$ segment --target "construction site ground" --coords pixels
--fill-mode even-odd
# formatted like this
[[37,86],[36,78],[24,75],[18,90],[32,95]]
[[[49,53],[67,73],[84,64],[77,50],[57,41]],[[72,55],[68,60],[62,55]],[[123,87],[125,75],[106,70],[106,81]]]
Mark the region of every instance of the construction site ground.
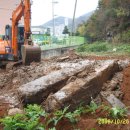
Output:
[[[102,68],[102,65],[110,63],[113,64],[118,63],[118,70],[115,66],[111,72],[110,77],[107,78],[103,77],[104,79],[103,85],[99,84],[101,88],[98,90],[98,85],[95,84],[97,91],[93,97],[95,101],[100,104],[102,103],[110,105],[106,97],[112,94],[123,103],[124,103],[126,107],[130,105],[130,67],[129,62],[130,64],[130,58],[126,56],[110,56],[112,57],[106,56],[80,56],[76,54],[72,51],[67,52],[69,53],[63,55],[59,57],[54,57],[47,59],[42,59],[41,63],[33,63],[29,66],[20,65],[10,70],[0,69],[0,117],[7,115],[9,109],[14,108],[18,108],[22,109],[24,104],[32,103],[36,103],[44,105],[46,101],[49,105],[45,107],[48,109],[52,109],[56,107],[60,108],[60,106],[56,104],[56,106],[50,106],[51,97],[53,98],[59,94],[59,100],[64,97],[60,93],[67,90],[70,95],[74,95],[72,93],[76,93],[76,90],[70,90],[73,92],[68,91],[69,86],[78,86],[83,84],[89,74],[93,76],[94,67]],[[86,130],[111,130],[109,129],[118,130],[130,130],[130,124],[126,125],[119,125],[115,124],[107,125],[101,125],[97,124],[97,118],[104,117],[101,111],[93,115],[89,114],[82,115],[79,122],[74,126],[67,121],[63,120],[57,125],[57,130],[71,130],[75,129]],[[70,74],[70,72],[68,77],[66,74],[61,75],[65,78],[60,79],[60,77],[56,80],[62,80],[55,83],[54,85],[56,85],[54,91],[52,88],[52,92],[44,89],[44,91],[47,91],[47,94],[40,99],[36,99],[37,94],[32,94],[34,90],[29,90],[26,94],[22,88],[27,88],[26,84],[42,77],[45,77],[49,75],[57,73],[70,67],[71,66],[73,70],[69,70],[75,74]],[[86,66],[89,68],[79,69],[79,70],[75,67],[86,64],[87,62],[90,63],[90,66]],[[81,96],[79,92],[79,95],[74,98],[78,101],[72,106],[72,108],[79,103],[77,97],[82,99],[82,94]],[[48,80],[48,84],[52,84],[53,81]],[[71,101],[67,99],[67,104],[72,103]],[[89,99],[87,101],[87,97],[83,98],[89,103]],[[126,118],[130,119],[129,114]],[[73,68],[77,69],[76,73]],[[40,85],[39,89],[43,89]],[[63,73],[67,73],[66,71]],[[62,103],[64,104],[64,100]],[[101,79],[100,78],[99,83]],[[97,70],[98,71],[101,69]],[[38,93],[40,96],[39,92]],[[2,130],[2,125],[1,128]]]

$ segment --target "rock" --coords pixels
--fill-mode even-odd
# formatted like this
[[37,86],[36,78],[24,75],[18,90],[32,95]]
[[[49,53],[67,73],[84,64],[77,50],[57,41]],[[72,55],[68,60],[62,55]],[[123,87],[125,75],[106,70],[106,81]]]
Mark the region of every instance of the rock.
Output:
[[14,85],[19,83],[20,82],[18,78],[14,78],[12,81],[12,82]]
[[101,105],[102,103],[102,98],[100,94],[98,95],[97,96],[95,99],[93,99],[96,104]]
[[83,103],[87,104],[91,101],[91,97],[95,98],[100,92],[104,82],[106,82],[113,74],[119,70],[118,65],[116,62],[111,60],[112,61],[105,61],[100,63],[100,66],[98,63],[95,67],[95,72],[90,73],[87,77],[83,78],[78,78],[73,82],[70,83],[66,85],[61,89],[57,92],[47,98],[45,107],[46,111],[53,111],[57,109],[61,109],[66,106],[70,106],[70,109],[75,109],[81,102],[85,102]]
[[117,48],[113,48],[113,51],[116,52],[117,50]]
[[57,70],[50,73],[49,74],[37,79],[33,81],[23,85],[18,88],[19,95],[21,96],[21,100],[23,100],[25,104],[28,103],[41,103],[43,99],[47,97],[49,94],[57,91],[63,87],[66,83],[69,78],[84,70],[84,68],[88,66],[92,66],[93,63],[94,65],[94,61],[85,60],[80,62],[83,64],[77,63],[72,63],[67,66],[69,67],[64,67],[60,70]]
[[8,114],[10,116],[12,116],[18,114],[23,114],[24,112],[24,111],[18,108],[11,108],[13,109],[9,109]]
[[[19,102],[18,94],[17,96],[13,94],[15,93],[10,93],[4,92],[4,93],[0,95],[0,104],[8,104],[9,108],[21,107],[22,105],[20,101]],[[3,103],[3,101],[4,101],[4,102]]]
[[115,91],[114,94],[117,98],[122,99],[124,94],[123,93],[122,91]]
[[64,60],[69,59],[69,56],[65,56],[67,57],[62,57],[57,59],[57,62],[63,62]]
[[128,60],[119,60],[118,62],[120,70],[122,70],[127,67],[128,67],[128,66],[130,63],[130,61]]
[[110,104],[114,107],[125,108],[126,107],[124,103],[123,103],[117,98],[112,94],[108,95],[110,96],[105,97]]
[[67,84],[76,80],[76,76],[71,76],[66,83]]

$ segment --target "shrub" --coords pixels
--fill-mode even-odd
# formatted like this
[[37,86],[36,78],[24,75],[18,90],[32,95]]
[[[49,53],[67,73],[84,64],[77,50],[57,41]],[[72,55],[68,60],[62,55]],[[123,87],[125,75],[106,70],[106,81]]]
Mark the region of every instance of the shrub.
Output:
[[79,52],[101,52],[108,51],[108,48],[106,43],[104,43],[97,42],[90,44],[86,44],[81,46],[76,50]]
[[92,44],[90,47],[89,45],[89,49],[88,47],[89,51],[94,52],[100,52],[107,51],[108,50],[106,44],[99,44],[96,43]]
[[39,117],[41,116],[45,116],[45,114],[44,110],[42,110],[40,106],[36,105],[28,105],[26,109],[25,110],[25,114],[17,114],[13,116],[8,116],[0,120],[0,121],[4,126],[4,130],[45,130],[43,125],[39,123]]
[[110,109],[109,112],[110,116],[114,118],[118,118],[125,117],[127,114],[127,108],[122,108],[114,107]]

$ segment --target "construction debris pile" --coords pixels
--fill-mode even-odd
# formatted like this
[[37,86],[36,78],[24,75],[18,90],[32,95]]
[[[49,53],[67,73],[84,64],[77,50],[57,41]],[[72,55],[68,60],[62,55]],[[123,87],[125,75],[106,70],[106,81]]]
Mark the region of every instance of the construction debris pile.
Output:
[[123,78],[122,70],[129,64],[129,60],[119,60],[115,59],[101,60],[100,59],[96,60],[92,58],[92,60],[87,58],[83,58],[76,55],[72,56],[65,56],[58,58],[53,58],[47,60],[43,59],[41,63],[33,63],[29,66],[25,66],[21,65],[22,66],[15,67],[11,70],[7,71],[1,71],[0,76],[0,109],[4,107],[8,110],[12,108],[21,108],[24,104],[35,103],[41,104],[45,107],[46,111],[54,111],[55,109],[59,109],[69,105],[71,110],[73,109],[82,102],[87,105],[91,100],[91,98],[95,98],[99,95],[101,95],[105,98],[111,94],[115,95],[118,99],[122,100],[123,96],[123,92],[121,90],[121,85]]

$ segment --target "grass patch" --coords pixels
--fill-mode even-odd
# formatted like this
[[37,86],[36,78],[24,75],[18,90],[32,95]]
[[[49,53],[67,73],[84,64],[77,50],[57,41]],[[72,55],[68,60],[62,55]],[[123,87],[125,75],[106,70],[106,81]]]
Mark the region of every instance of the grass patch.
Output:
[[118,52],[126,52],[130,53],[130,44],[121,44],[116,47]]
[[85,44],[81,46],[76,50],[79,52],[101,52],[108,51],[108,47],[106,43],[101,43],[95,42],[97,43],[89,44]]
[[77,52],[81,54],[90,54],[103,55],[101,54],[108,55],[115,55],[113,54],[118,55],[126,55],[128,54],[129,56],[130,52],[130,44],[121,44],[115,45],[110,43],[104,42],[94,42],[96,43],[89,44],[85,44],[81,46],[78,48],[77,47]]

